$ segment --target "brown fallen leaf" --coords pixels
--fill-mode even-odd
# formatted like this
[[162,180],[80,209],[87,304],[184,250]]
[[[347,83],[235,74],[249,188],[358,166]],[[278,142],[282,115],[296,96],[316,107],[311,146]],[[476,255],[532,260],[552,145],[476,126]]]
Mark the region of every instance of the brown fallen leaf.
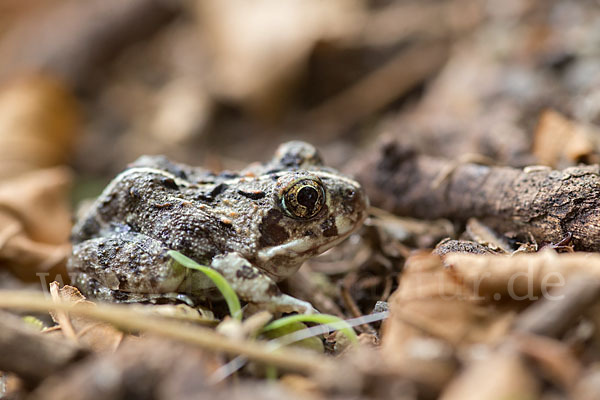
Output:
[[470,288],[455,278],[443,264],[440,257],[427,254],[421,254],[410,257],[407,261],[402,274],[399,288],[389,299],[390,315],[384,324],[382,335],[382,357],[413,380],[440,391],[452,377],[457,368],[453,354],[475,343],[497,343],[508,330],[515,314],[511,311],[502,311],[485,302]]
[[600,365],[594,363],[588,370],[583,373],[574,389],[571,393],[571,398],[575,399],[584,400],[594,400],[600,398]]
[[533,153],[539,160],[542,164],[557,168],[575,164],[583,160],[593,163],[600,161],[598,150],[598,140],[596,139],[598,132],[594,131],[591,127],[568,119],[558,112],[551,110],[547,110],[542,113],[535,133],[533,145]]
[[514,256],[486,256],[463,254],[450,254],[445,257],[444,262],[451,267],[452,273],[468,287],[477,290],[478,294],[484,297],[509,297],[514,300],[536,300],[542,295],[546,295],[554,287],[562,287],[568,279],[584,276],[590,279],[600,280],[600,255],[593,253],[585,253],[581,252],[558,254],[551,250],[545,250],[531,254],[518,254]]
[[440,257],[426,254],[411,256],[406,262],[398,290],[392,295],[389,302],[391,315],[384,325],[383,342],[384,353],[389,354],[389,357],[395,357],[407,341],[421,337],[433,337],[456,346],[473,343],[493,343],[506,332],[512,320],[512,312],[504,313],[488,303],[468,285],[456,278],[450,270],[443,265]]
[[[65,336],[97,352],[107,351],[112,352],[118,347],[124,337],[124,333],[114,328],[112,325],[76,315],[70,315],[63,311],[52,311],[50,313],[54,321],[60,325],[61,329],[60,334]],[[77,288],[68,285],[60,288],[57,282],[50,283],[50,291],[53,301],[58,302],[68,302],[85,304],[94,307],[94,303],[87,301]],[[58,331],[47,332],[52,335],[58,334]]]
[[517,352],[503,349],[482,360],[474,363],[468,368],[446,388],[439,398],[443,400],[475,400],[486,399],[491,400],[514,399],[536,399],[539,395],[539,385],[532,372],[527,366],[524,360]]
[[79,130],[80,116],[78,103],[73,94],[58,80],[40,75],[30,75],[14,79],[0,88],[0,179],[14,176],[27,171],[64,164],[70,157],[75,138]]
[[246,2],[242,0],[197,1],[200,26],[211,53],[211,89],[217,97],[240,103],[247,109],[261,117],[272,118],[278,115],[286,103],[290,89],[300,76],[301,69],[314,45],[321,40],[343,40],[358,32],[364,13],[362,0],[331,0],[327,2],[316,0],[288,1],[266,0],[258,2]]
[[19,278],[32,281],[36,280],[49,275],[53,278],[57,275],[66,278],[64,266],[66,258],[70,251],[69,237],[71,224],[71,218],[67,196],[71,180],[71,173],[65,168],[57,167],[55,168],[32,171],[13,178],[0,181],[0,267],[8,268]]
[[426,254],[412,256],[407,260],[398,290],[390,298],[390,316],[384,325],[382,340],[383,357],[416,381],[432,383],[433,367],[419,371],[420,364],[415,360],[417,344],[429,340],[431,349],[436,347],[439,355],[444,347],[458,356],[467,368],[454,380],[451,375],[436,383],[444,399],[509,398],[516,395],[526,398],[537,398],[540,387],[533,370],[525,365],[525,359],[536,364],[539,370],[558,387],[567,392],[574,389],[583,367],[570,348],[556,339],[572,329],[586,311],[597,302],[600,273],[600,257],[596,254],[574,253],[558,254],[548,249],[534,254],[500,255],[448,254],[442,258]]

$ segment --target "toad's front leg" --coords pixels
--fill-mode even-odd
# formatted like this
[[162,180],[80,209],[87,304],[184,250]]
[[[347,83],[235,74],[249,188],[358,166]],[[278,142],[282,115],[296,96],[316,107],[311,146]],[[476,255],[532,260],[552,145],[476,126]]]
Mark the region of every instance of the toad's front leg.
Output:
[[296,312],[308,314],[317,312],[309,302],[303,301],[282,293],[272,279],[263,272],[237,253],[230,253],[224,256],[218,256],[213,259],[211,267],[221,273],[230,284],[238,295],[244,300],[258,305],[270,311],[277,312]]

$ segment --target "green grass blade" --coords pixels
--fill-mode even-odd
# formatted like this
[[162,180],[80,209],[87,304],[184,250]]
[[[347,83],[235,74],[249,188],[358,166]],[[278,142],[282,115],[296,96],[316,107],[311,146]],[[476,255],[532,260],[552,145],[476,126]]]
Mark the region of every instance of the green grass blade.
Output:
[[269,381],[273,382],[277,380],[278,372],[277,368],[275,366],[271,365],[267,365],[265,371],[266,379]]
[[326,314],[298,314],[281,318],[274,321],[265,326],[262,330],[264,332],[280,328],[286,325],[298,322],[310,322],[329,326],[330,327],[335,330],[339,330],[353,343],[358,343],[357,337],[350,325],[343,320],[335,316]]
[[236,293],[224,277],[217,271],[209,267],[201,265],[179,252],[170,249],[167,254],[175,260],[179,264],[187,268],[203,272],[207,277],[211,279],[223,296],[229,308],[230,315],[234,318],[241,320],[242,316],[240,301]]
[[22,317],[22,321],[26,323],[28,325],[40,331],[42,331],[45,327],[43,322],[39,319],[38,318],[31,315],[27,315]]
[[[277,343],[281,343],[283,345],[287,345],[287,344],[313,351],[323,354],[325,350],[323,343],[318,334],[311,337],[303,338],[297,340],[293,339],[293,334],[305,331],[309,329],[306,324],[296,321],[291,321],[280,327],[271,329],[266,331],[262,330],[261,334],[264,338],[272,340]],[[285,341],[280,342],[281,338]]]

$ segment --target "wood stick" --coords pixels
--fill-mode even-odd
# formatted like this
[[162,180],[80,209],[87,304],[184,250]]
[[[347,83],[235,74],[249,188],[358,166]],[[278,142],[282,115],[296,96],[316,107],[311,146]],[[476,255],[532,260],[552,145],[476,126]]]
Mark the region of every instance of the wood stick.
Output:
[[149,332],[190,343],[211,351],[219,351],[233,355],[241,355],[255,361],[273,365],[289,370],[310,374],[322,368],[332,368],[333,362],[326,357],[302,351],[283,348],[273,350],[272,346],[256,341],[233,340],[206,328],[170,321],[163,318],[152,317],[129,310],[127,306],[121,305],[96,304],[95,308],[87,305],[68,303],[54,303],[47,301],[41,293],[25,293],[17,291],[0,291],[0,308],[6,308],[35,311],[63,310],[110,323],[122,329]]
[[544,167],[528,167],[524,169],[487,166],[470,163],[455,163],[450,160],[421,155],[393,141],[387,141],[360,169],[359,178],[363,183],[373,204],[400,215],[426,219],[446,218],[463,222],[472,217],[478,218],[481,222],[498,231],[524,241],[532,236],[538,243],[560,241],[571,234],[574,246],[577,250],[600,251],[600,169],[599,165],[573,167],[562,170],[554,170]]

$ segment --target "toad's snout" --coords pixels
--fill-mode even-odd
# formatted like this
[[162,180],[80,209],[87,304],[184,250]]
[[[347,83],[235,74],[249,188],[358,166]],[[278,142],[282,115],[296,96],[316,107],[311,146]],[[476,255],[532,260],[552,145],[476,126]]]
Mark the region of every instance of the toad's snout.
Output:
[[349,187],[345,189],[341,197],[345,208],[347,209],[349,213],[357,212],[361,212],[364,214],[366,210],[369,206],[369,202],[366,193],[362,187],[359,185],[357,186]]
[[368,198],[363,188],[359,184],[349,185],[341,190],[338,195],[340,208],[342,212],[338,215],[337,221],[338,233],[340,235],[346,235],[358,228],[367,216],[367,210],[369,206]]

